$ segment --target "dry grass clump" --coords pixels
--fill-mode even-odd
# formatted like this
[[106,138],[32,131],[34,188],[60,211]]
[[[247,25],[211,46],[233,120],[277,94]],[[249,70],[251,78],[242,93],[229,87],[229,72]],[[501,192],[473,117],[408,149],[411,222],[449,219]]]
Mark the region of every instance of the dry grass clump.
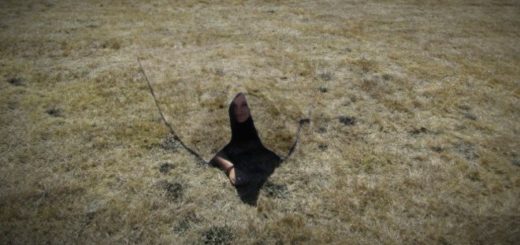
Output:
[[[56,1],[1,1],[0,11],[0,244],[56,243],[225,244],[342,244],[407,243],[472,244],[476,243],[513,244],[519,240],[520,154],[520,94],[519,5],[513,1],[441,1],[423,2],[403,0],[373,1],[198,1],[108,2],[91,0],[82,2]],[[183,140],[209,160],[230,138],[227,108],[235,93],[246,91],[258,131],[265,145],[283,157],[294,140],[299,118],[310,117],[311,123],[303,128],[300,144],[294,156],[277,169],[262,189],[256,208],[242,203],[222,172],[201,165],[175,141],[162,123],[136,59],[140,57],[166,117]]]

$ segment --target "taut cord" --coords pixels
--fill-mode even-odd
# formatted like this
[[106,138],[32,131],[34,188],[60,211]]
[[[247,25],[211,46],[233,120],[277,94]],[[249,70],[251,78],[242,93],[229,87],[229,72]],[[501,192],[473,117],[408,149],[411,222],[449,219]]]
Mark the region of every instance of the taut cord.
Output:
[[147,83],[150,91],[160,115],[164,123],[169,129],[175,140],[179,142],[182,146],[184,148],[190,153],[194,156],[202,163],[208,163],[201,156],[201,155],[186,145],[180,138],[175,131],[171,125],[165,118],[159,105],[155,94],[152,86],[141,63],[139,58],[137,58],[140,68],[140,70],[144,76]]
[[[191,154],[197,158],[201,163],[209,163],[204,160],[202,156],[194,150],[187,146],[180,138],[171,125],[166,119],[160,107],[154,91],[149,79],[143,67],[139,58],[137,58],[138,63],[141,71],[144,76],[151,94],[153,98],[158,111],[164,123],[168,128],[176,141],[178,141],[181,145],[184,148]],[[300,139],[301,129],[303,125],[310,122],[310,114],[308,119],[306,118],[299,120],[299,124],[296,135],[296,139],[290,148],[287,156],[283,158],[282,162],[287,160],[291,157],[295,150],[298,144]]]
[[[311,103],[311,107],[308,112],[308,117],[299,120],[299,123],[297,131],[295,140],[293,144],[290,148],[286,157],[284,158],[283,158],[282,162],[284,162],[290,158],[294,152],[298,144],[300,139],[301,129],[302,128],[304,124],[309,123],[310,125],[311,119],[311,113],[315,106],[314,107]],[[314,96],[315,99],[318,96]],[[313,102],[316,103],[316,100]]]
[[301,130],[302,126],[306,123],[310,123],[310,119],[309,118],[299,119],[299,124],[296,135],[296,138],[292,146],[291,146],[287,155],[285,158],[283,158],[282,162],[286,161],[293,153],[296,148],[296,147],[299,142]]

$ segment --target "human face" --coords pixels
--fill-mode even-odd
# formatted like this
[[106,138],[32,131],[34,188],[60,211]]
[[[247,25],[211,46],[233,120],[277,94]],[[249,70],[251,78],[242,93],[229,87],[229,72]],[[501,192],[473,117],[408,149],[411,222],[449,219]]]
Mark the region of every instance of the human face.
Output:
[[242,123],[246,121],[250,116],[250,111],[244,94],[240,94],[233,100],[234,106],[234,112],[236,119],[239,123]]

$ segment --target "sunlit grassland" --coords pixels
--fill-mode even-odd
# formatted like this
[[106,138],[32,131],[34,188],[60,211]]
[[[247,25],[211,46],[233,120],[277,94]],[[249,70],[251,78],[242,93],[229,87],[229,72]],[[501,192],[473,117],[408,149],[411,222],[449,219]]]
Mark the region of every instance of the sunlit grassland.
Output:
[[[166,244],[220,242],[255,244],[331,243],[336,244],[513,244],[520,239],[520,108],[520,5],[514,1],[158,1],[112,2],[100,1],[1,1],[0,11],[0,244],[62,243],[161,243]],[[227,105],[237,92],[247,92],[255,123],[265,145],[284,157],[294,139],[299,119],[309,117],[312,122],[302,128],[301,141],[293,157],[276,170],[261,193],[256,208],[242,203],[222,172],[198,164],[195,158],[171,141],[167,127],[162,122],[136,59],[140,58],[165,115],[182,139],[208,159],[230,139]]]

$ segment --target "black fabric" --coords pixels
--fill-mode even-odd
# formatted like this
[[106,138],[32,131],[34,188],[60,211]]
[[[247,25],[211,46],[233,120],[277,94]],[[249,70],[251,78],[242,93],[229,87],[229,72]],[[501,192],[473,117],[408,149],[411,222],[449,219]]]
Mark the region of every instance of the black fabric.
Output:
[[[229,108],[230,123],[232,134],[231,140],[217,155],[233,163],[235,167],[235,171],[236,179],[235,186],[242,201],[255,206],[258,198],[259,191],[268,178],[280,164],[281,158],[262,144],[257,132],[251,115],[245,122],[239,123],[236,119],[234,111],[234,103],[232,102]],[[217,166],[213,159],[210,164]]]

